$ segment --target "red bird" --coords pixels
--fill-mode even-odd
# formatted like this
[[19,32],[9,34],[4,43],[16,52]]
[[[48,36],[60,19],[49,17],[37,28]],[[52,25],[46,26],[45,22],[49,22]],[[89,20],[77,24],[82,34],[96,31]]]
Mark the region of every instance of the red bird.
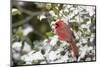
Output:
[[67,41],[70,45],[71,50],[73,51],[75,57],[76,56],[77,58],[78,54],[78,46],[77,48],[75,40],[72,34],[72,30],[71,32],[70,27],[67,23],[66,25],[63,20],[59,19],[57,19],[55,25],[55,32],[58,36],[58,39],[63,41]]

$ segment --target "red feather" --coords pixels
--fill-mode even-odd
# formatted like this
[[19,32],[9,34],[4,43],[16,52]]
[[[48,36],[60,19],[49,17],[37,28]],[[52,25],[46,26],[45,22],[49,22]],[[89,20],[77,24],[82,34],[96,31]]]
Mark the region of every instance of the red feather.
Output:
[[77,48],[76,43],[73,37],[72,32],[70,29],[69,25],[65,24],[63,20],[59,19],[60,20],[56,21],[56,22],[55,26],[56,24],[55,30],[56,28],[56,33],[58,36],[59,40],[61,40],[69,42],[70,46],[70,47],[74,53],[74,56],[77,56],[78,54],[78,46]]

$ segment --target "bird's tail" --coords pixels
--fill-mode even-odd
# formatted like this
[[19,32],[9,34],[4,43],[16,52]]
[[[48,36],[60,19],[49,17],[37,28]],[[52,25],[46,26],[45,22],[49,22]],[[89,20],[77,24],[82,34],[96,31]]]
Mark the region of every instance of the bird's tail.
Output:
[[77,48],[76,43],[73,39],[70,43],[70,47],[73,52],[75,57],[78,57],[79,51],[78,46]]

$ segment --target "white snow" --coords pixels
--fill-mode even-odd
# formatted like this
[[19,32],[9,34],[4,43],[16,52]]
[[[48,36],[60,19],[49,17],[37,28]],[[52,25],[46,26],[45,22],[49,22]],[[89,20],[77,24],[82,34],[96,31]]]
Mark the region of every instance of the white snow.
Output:
[[32,27],[31,26],[27,26],[24,30],[23,28],[23,32],[24,36],[25,36],[29,33],[33,31]]
[[50,40],[50,45],[54,46],[54,44],[55,46],[58,40],[58,36],[55,35],[54,37],[50,37],[51,41]]
[[13,58],[16,60],[20,60],[21,55],[18,53],[13,53]]
[[12,45],[12,49],[17,50],[15,51],[20,51],[21,50],[22,42],[14,42]]
[[21,59],[22,60],[26,62],[32,62],[34,60],[35,61],[40,60],[44,60],[44,58],[40,51],[39,51],[35,53],[33,52],[34,53],[30,52],[33,54],[28,53],[30,54],[24,55],[22,56]]
[[23,50],[24,51],[28,53],[29,52],[32,50],[30,45],[29,44],[25,42]]

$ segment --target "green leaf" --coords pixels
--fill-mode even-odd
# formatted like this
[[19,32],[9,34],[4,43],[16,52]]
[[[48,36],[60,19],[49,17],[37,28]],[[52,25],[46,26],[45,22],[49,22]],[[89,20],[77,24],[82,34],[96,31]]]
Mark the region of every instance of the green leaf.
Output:
[[57,46],[60,46],[61,42],[59,41],[57,41]]
[[22,28],[20,27],[19,27],[16,32],[16,36],[21,37],[23,36]]
[[64,8],[62,3],[61,5],[60,3],[59,10],[60,10]]
[[53,8],[54,13],[57,15],[59,15],[59,10],[57,8]]
[[46,9],[50,10],[51,9],[51,5],[50,4],[46,4],[45,8],[46,6]]
[[65,51],[61,51],[60,53],[63,57],[64,56],[66,52]]
[[72,29],[76,31],[80,30],[79,29],[79,25],[78,22],[73,22],[71,25]]
[[64,12],[64,15],[67,16],[69,14],[66,12]]
[[48,16],[48,22],[50,23],[55,20],[55,16]]
[[53,36],[53,32],[51,31],[49,32],[46,33],[46,34],[48,37]]
[[54,8],[58,6],[58,4],[57,3],[53,3],[52,6],[52,8]]

